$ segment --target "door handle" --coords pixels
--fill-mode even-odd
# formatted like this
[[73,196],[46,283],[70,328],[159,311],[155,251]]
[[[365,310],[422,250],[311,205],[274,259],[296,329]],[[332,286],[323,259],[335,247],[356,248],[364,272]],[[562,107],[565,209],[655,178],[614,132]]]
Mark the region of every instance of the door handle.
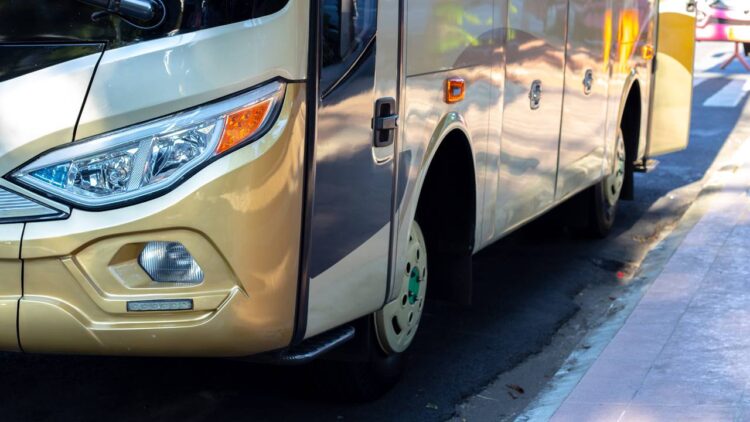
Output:
[[542,80],[536,80],[532,83],[529,94],[530,106],[531,110],[536,110],[540,108],[541,104],[543,90],[542,85]]
[[398,126],[398,114],[396,114],[396,99],[389,97],[379,99],[375,102],[374,115],[372,122],[372,127],[374,134],[374,146],[378,148],[390,146],[394,143],[395,136],[395,132]]
[[592,93],[594,80],[594,76],[593,71],[592,69],[588,69],[587,71],[586,69],[585,75],[583,81],[584,94],[588,96]]

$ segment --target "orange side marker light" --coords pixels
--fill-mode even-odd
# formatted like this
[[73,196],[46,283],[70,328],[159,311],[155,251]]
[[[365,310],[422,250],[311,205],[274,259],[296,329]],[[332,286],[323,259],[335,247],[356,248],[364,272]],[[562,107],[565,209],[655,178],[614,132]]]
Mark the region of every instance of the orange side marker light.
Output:
[[451,78],[446,80],[445,87],[445,102],[449,104],[457,103],[465,99],[465,94],[466,84],[463,78]]
[[653,59],[655,55],[655,51],[654,47],[650,44],[649,44],[642,46],[642,55],[643,59],[649,61]]
[[268,99],[261,102],[254,104],[233,112],[225,117],[225,126],[219,143],[216,149],[217,154],[222,153],[242,143],[252,136],[261,126],[265,120],[271,108],[272,99]]

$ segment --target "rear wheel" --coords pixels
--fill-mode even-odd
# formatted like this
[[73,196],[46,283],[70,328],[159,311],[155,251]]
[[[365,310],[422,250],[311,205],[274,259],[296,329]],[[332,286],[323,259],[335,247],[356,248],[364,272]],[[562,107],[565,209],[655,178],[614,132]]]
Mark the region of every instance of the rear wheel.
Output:
[[412,343],[420,322],[426,297],[427,277],[427,253],[425,240],[419,224],[415,221],[411,228],[406,253],[407,257],[405,266],[402,270],[402,286],[396,300],[388,304],[372,316],[369,323],[373,324],[374,330],[364,330],[370,337],[366,343],[368,350],[364,360],[357,362],[340,362],[339,367],[343,371],[343,375],[337,383],[343,398],[352,401],[368,401],[380,397],[399,381],[404,369],[404,353]]
[[589,219],[588,224],[588,230],[590,234],[596,237],[606,237],[610,232],[613,227],[620,198],[625,181],[627,161],[627,157],[624,136],[621,130],[618,130],[618,134],[615,146],[615,154],[612,172],[599,183],[591,188],[590,194],[591,202]]

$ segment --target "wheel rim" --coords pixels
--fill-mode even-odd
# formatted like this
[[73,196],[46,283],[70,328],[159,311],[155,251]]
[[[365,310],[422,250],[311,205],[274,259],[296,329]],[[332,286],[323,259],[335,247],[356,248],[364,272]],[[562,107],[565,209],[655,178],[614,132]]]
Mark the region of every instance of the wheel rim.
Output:
[[424,237],[418,223],[414,222],[410,231],[408,244],[406,252],[406,261],[405,268],[401,270],[402,280],[400,293],[395,300],[376,313],[375,320],[377,336],[381,347],[386,353],[400,353],[405,351],[413,341],[422,315],[426,295],[427,281],[427,254]]
[[621,132],[618,135],[616,146],[614,168],[612,174],[606,179],[605,188],[607,201],[610,206],[614,206],[619,200],[622,189],[624,185],[626,166],[626,155],[624,138]]

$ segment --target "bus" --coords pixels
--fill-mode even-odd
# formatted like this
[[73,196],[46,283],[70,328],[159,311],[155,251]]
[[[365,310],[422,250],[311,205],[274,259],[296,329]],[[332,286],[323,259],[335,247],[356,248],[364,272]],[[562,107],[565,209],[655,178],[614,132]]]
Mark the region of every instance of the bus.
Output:
[[415,338],[426,300],[472,301],[472,255],[563,203],[571,207],[583,231],[605,237],[613,225],[619,201],[635,196],[634,174],[652,169],[656,156],[686,148],[690,121],[696,4],[687,0],[53,0],[38,2],[0,1],[0,350],[32,353],[227,357],[285,364],[304,363],[320,357],[330,360],[352,396],[375,397],[396,382],[405,365],[404,355]]

